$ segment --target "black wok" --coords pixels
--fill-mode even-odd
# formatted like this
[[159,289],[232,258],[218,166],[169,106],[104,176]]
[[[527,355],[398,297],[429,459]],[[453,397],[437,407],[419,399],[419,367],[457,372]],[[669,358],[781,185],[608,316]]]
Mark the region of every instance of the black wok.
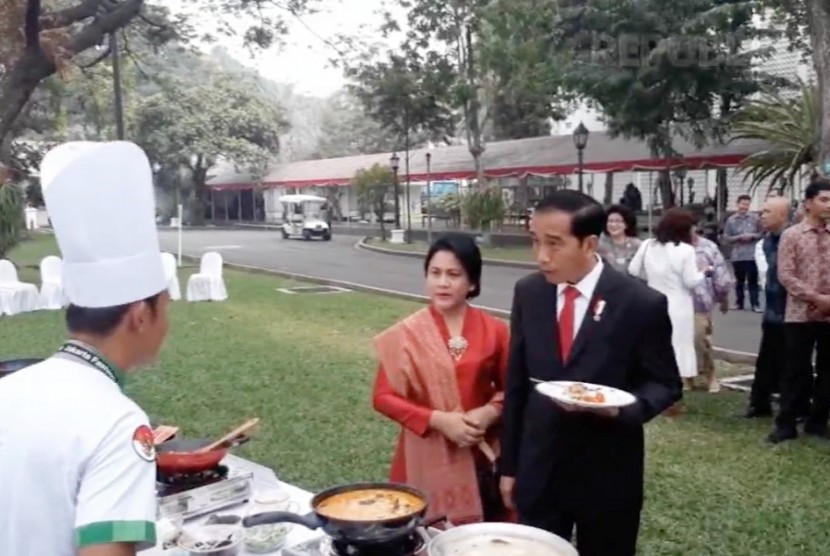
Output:
[[[420,526],[429,526],[424,521],[428,501],[426,495],[420,491],[407,485],[392,483],[357,483],[330,488],[315,495],[311,501],[312,512],[305,515],[288,512],[268,512],[252,515],[243,519],[243,526],[247,528],[277,523],[295,523],[312,530],[320,528],[334,540],[354,544],[375,544],[382,543],[406,536]],[[395,490],[413,495],[421,499],[424,503],[421,509],[406,515],[388,519],[371,521],[356,521],[330,518],[316,511],[322,501],[341,493],[370,489]],[[443,517],[433,522],[443,521]]]
[[0,378],[19,370],[41,362],[45,359],[37,358],[20,358],[18,359],[12,359],[0,361]]

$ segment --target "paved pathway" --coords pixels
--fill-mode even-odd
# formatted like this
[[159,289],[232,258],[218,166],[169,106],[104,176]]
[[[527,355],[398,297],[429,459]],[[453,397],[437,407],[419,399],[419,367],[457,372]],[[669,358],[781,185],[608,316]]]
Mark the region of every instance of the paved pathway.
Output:
[[[183,253],[199,256],[207,250],[219,250],[228,262],[281,270],[423,295],[423,274],[422,263],[419,259],[378,254],[354,248],[355,237],[335,236],[331,242],[291,240],[283,240],[278,233],[270,232],[239,230],[190,230],[183,233]],[[744,312],[736,312],[715,317],[715,344],[722,348],[743,352],[756,353],[760,335],[760,315]],[[531,271],[523,269],[485,265],[483,280],[483,293],[477,301],[479,305],[506,310],[510,309],[514,282]],[[175,253],[177,244],[175,231],[160,231],[163,248]]]

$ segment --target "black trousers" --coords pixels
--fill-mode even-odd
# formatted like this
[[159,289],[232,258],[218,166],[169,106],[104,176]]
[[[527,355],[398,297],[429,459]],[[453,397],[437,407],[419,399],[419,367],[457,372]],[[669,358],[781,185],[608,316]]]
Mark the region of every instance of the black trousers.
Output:
[[[830,323],[786,323],[784,328],[786,351],[787,349],[785,372],[781,382],[781,396],[779,413],[776,419],[776,425],[783,428],[794,428],[800,413],[803,411],[803,399],[812,392],[812,404],[808,424],[813,426],[826,427],[830,414]],[[815,383],[812,376],[812,359],[814,350],[816,354]]]
[[520,523],[549,531],[571,542],[576,527],[576,546],[580,556],[635,556],[640,523],[640,508],[627,511],[608,512],[592,516],[577,517],[563,511],[554,511],[543,516],[530,516],[520,515]]
[[786,363],[786,350],[784,328],[784,323],[773,323],[763,322],[762,327],[761,341],[757,358],[753,382],[749,399],[749,405],[756,410],[769,410],[771,406],[771,398],[773,393],[780,392],[780,382]]
[[736,282],[735,286],[736,298],[736,303],[738,307],[744,307],[744,292],[745,286],[749,291],[750,303],[753,308],[759,307],[759,285],[758,270],[755,261],[736,261],[732,263]]

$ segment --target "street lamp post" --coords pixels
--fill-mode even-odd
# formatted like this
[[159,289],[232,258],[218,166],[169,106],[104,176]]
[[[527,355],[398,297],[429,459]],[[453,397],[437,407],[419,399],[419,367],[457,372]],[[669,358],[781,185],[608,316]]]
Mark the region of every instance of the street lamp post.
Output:
[[394,173],[394,199],[395,221],[395,227],[399,230],[401,229],[400,216],[400,186],[398,176],[399,165],[400,159],[397,153],[394,151],[390,158],[390,166]]
[[583,192],[583,171],[584,159],[583,155],[589,138],[589,131],[581,121],[578,126],[574,129],[573,136],[574,144],[577,150],[578,158],[578,187],[580,192]]
[[687,173],[687,169],[684,167],[679,167],[675,172],[678,179],[679,185],[679,206],[684,206],[684,188],[685,180]]
[[411,208],[410,191],[411,187],[410,176],[410,153],[407,145],[405,161],[406,181],[405,197],[407,214],[406,216],[407,222],[406,242],[411,243],[412,230],[411,225]]
[[427,151],[426,155],[427,181],[427,242],[430,246],[432,243],[432,218],[431,195],[431,153]]

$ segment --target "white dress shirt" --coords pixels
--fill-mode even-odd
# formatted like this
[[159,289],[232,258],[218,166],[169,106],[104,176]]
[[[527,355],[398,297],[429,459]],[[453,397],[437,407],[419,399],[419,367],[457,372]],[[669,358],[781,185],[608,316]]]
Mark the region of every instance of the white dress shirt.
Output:
[[574,337],[576,337],[584,319],[598,282],[603,270],[604,266],[601,258],[597,256],[597,263],[591,271],[576,284],[561,283],[557,285],[557,318],[559,318],[565,302],[565,297],[564,292],[569,285],[577,289],[580,295],[576,299],[574,303]]
[[757,268],[759,280],[759,284],[762,289],[765,288],[768,267],[768,263],[763,248],[764,239],[760,239],[755,246],[754,258]]

